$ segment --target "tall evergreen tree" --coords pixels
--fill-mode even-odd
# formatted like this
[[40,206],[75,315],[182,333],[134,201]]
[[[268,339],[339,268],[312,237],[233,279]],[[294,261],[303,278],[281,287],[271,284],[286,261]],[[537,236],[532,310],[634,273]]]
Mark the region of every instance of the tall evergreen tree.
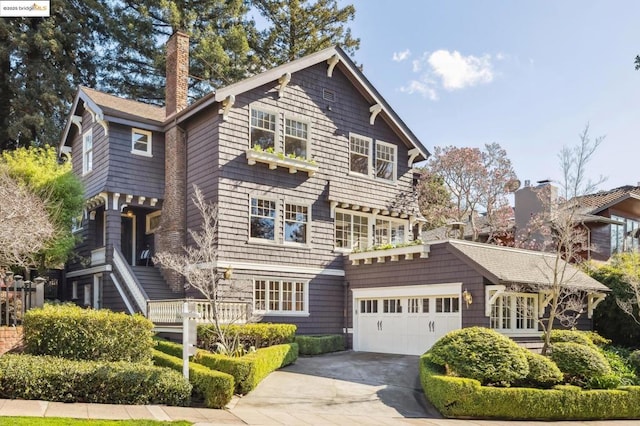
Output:
[[73,98],[76,86],[80,84],[94,85],[97,66],[100,57],[96,55],[96,47],[102,34],[105,9],[99,0],[51,0],[50,5],[51,17],[29,18],[0,18],[0,150],[32,145],[57,144],[65,115]]
[[353,5],[349,5],[343,8],[339,8],[336,0],[251,0],[251,4],[256,8],[267,22],[267,28],[261,32],[261,38],[256,49],[264,68],[270,68],[304,56],[334,45],[340,45],[348,54],[352,54],[359,46],[360,40],[352,37],[351,30],[345,25],[355,18],[355,9]]
[[255,72],[256,57],[251,54],[249,40],[255,37],[254,24],[247,21],[247,7],[242,0],[150,0],[143,2],[131,0],[118,0],[112,4],[113,16],[111,30],[113,38],[106,51],[108,59],[101,85],[102,89],[145,102],[162,104],[164,100],[165,56],[165,44],[170,35],[179,30],[188,33],[191,41],[190,63],[191,93],[195,96],[246,77]]

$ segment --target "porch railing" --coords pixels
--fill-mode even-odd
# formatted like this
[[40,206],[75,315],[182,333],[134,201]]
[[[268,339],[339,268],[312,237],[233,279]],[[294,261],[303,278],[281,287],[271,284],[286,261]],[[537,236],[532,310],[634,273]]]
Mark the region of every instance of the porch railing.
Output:
[[[132,271],[120,251],[114,247],[113,250],[113,264],[117,273],[118,273],[123,280],[124,286],[133,299],[140,312],[145,313],[145,310],[148,298],[144,290],[137,281]],[[113,282],[130,310],[134,307],[128,303],[129,298],[123,291],[118,280],[114,278],[112,273]]]
[[[182,324],[182,312],[184,302],[194,303],[195,311],[202,315],[195,321],[199,323],[209,323],[213,321],[214,315],[214,309],[208,301],[195,299],[176,299],[172,300],[149,300],[147,303],[147,318],[155,324]],[[246,323],[249,315],[249,307],[247,303],[239,302],[218,302],[218,321],[225,324],[236,323]]]

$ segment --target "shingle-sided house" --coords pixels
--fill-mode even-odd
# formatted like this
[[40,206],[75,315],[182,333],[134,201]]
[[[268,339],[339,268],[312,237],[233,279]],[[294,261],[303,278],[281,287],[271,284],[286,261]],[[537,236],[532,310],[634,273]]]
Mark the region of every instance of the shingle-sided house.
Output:
[[[83,239],[77,248],[78,260],[66,268],[66,297],[84,305],[154,315],[163,310],[177,321],[181,298],[199,296],[174,276],[154,266],[149,255],[163,251],[178,252],[189,242],[188,230],[200,227],[200,217],[190,200],[196,184],[208,200],[219,204],[218,258],[214,266],[224,273],[223,284],[240,284],[242,288],[228,303],[229,310],[251,311],[260,315],[263,321],[296,323],[300,334],[346,333],[359,350],[384,350],[364,337],[372,325],[406,335],[402,320],[389,327],[388,318],[409,314],[417,318],[411,332],[428,334],[442,331],[439,314],[449,314],[447,329],[474,324],[490,326],[491,317],[481,301],[502,283],[499,275],[483,275],[461,260],[455,265],[438,254],[456,249],[457,245],[416,245],[400,248],[400,258],[378,256],[355,266],[355,259],[370,252],[354,253],[376,245],[409,243],[420,216],[413,195],[413,165],[429,156],[429,152],[340,48],[326,49],[218,90],[188,105],[188,37],[176,32],[167,44],[166,104],[163,109],[80,87],[63,133],[59,152],[71,158],[73,169],[85,183],[86,208],[75,229]],[[431,339],[413,347],[392,345],[387,352],[416,353],[426,350]],[[361,322],[364,315],[379,313],[385,318]],[[464,307],[466,294],[472,294],[474,303]]]

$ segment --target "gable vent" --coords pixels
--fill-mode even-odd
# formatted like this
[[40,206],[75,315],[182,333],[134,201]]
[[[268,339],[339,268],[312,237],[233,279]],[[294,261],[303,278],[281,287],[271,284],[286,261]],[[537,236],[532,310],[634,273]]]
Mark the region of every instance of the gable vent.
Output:
[[327,101],[334,102],[336,101],[336,93],[333,91],[328,89],[324,89],[323,87],[323,99]]

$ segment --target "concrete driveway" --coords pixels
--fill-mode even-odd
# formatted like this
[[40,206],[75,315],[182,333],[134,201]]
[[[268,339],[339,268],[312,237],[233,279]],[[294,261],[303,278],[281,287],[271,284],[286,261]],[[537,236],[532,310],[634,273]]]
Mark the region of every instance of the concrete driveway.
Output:
[[436,410],[426,402],[419,381],[417,356],[395,355],[347,351],[313,357],[300,357],[295,364],[270,374],[255,390],[237,400],[231,408],[232,413],[249,424],[298,424],[315,423],[324,419],[327,424],[388,424],[391,419],[416,418],[441,418]]

